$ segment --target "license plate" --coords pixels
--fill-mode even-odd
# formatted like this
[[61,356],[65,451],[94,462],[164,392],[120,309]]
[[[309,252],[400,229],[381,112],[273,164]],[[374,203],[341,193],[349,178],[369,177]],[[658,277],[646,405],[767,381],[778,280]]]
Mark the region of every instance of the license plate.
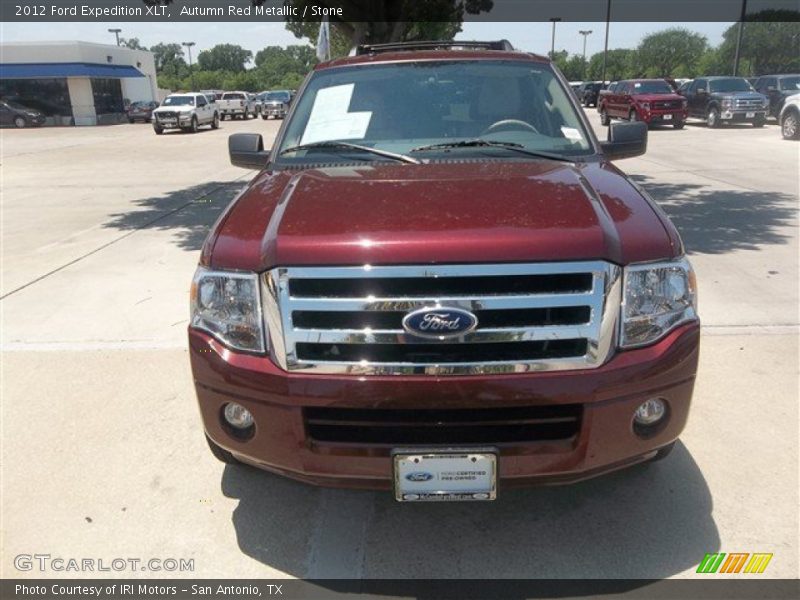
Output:
[[172,119],[169,119],[165,120],[161,120],[161,124],[166,125],[176,125],[177,123],[177,121]]
[[746,112],[746,113],[745,117],[748,119],[754,118],[755,116],[755,112]]
[[393,455],[395,499],[399,501],[480,501],[495,500],[496,494],[497,454],[491,451],[452,450],[437,452],[396,450]]
[[671,120],[673,117],[673,115],[671,114],[665,114],[662,116],[663,120]]

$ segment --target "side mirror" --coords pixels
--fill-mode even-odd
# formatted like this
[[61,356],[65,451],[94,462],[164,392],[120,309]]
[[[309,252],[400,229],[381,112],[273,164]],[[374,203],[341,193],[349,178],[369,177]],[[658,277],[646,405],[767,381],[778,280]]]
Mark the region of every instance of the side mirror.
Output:
[[269,159],[270,150],[264,150],[263,138],[260,134],[244,133],[238,133],[229,136],[228,143],[229,154],[231,163],[235,166],[248,169],[255,169],[259,170],[263,169]]
[[613,123],[609,126],[608,135],[608,142],[601,142],[601,147],[605,156],[608,160],[614,160],[633,157],[646,153],[648,129],[647,124],[643,122],[631,122],[629,123]]

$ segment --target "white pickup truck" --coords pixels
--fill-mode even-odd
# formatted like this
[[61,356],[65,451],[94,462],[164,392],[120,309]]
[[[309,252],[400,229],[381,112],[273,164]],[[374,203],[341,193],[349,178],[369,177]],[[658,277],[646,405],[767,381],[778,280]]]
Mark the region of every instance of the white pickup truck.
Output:
[[250,115],[257,116],[256,102],[249,93],[241,91],[235,91],[231,92],[225,92],[217,103],[222,117],[247,119]]
[[212,129],[218,129],[220,118],[216,103],[210,101],[206,95],[198,93],[183,93],[169,95],[158,108],[153,111],[152,116],[153,127],[156,134],[161,135],[165,129],[183,129],[184,131],[197,132],[199,126],[210,125]]

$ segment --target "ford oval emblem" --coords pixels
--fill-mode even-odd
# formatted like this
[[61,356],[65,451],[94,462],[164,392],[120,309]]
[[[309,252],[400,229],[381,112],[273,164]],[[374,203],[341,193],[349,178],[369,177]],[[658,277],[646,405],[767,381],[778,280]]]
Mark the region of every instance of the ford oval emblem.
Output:
[[415,482],[425,482],[434,478],[433,474],[426,472],[411,472],[413,473],[408,473],[405,477],[408,481]]
[[459,337],[474,330],[478,323],[477,317],[472,313],[463,309],[451,307],[427,307],[410,312],[403,318],[402,325],[407,332],[415,336],[426,338],[452,338]]

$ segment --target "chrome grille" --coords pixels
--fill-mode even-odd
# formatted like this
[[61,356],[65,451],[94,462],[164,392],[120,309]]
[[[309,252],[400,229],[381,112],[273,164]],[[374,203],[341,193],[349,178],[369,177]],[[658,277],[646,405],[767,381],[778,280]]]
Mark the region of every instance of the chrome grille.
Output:
[[761,99],[755,98],[737,98],[735,100],[734,107],[737,109],[763,109],[763,104]]
[[[372,375],[407,374],[471,374],[595,368],[603,363],[611,353],[621,294],[619,267],[603,261],[523,264],[360,267],[297,267],[272,269],[263,276],[265,312],[273,357],[284,370],[316,373]],[[406,332],[401,325],[404,315],[416,309],[438,306],[460,308],[476,314],[478,328],[453,339],[425,339]]]
[[682,107],[682,101],[678,100],[668,100],[666,101],[655,101],[653,105],[655,109],[677,109]]

